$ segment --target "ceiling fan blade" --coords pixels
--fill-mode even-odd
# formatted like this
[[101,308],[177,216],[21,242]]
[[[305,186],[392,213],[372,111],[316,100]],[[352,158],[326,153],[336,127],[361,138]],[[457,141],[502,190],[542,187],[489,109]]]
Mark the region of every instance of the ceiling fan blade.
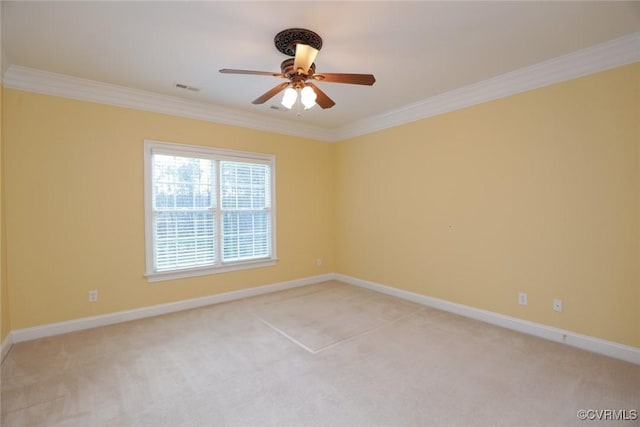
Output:
[[311,77],[315,80],[327,82],[338,83],[354,84],[363,85],[373,85],[376,81],[374,76],[370,74],[359,74],[337,73],[319,73],[314,75]]
[[307,74],[317,55],[319,51],[316,49],[306,44],[298,43],[296,46],[296,52],[294,62],[294,70],[297,72],[300,68],[303,74]]
[[234,74],[257,75],[261,75],[286,78],[285,74],[271,72],[259,71],[246,70],[230,69],[220,69],[219,71],[220,73],[229,74]]
[[289,82],[285,82],[276,86],[253,101],[251,102],[254,104],[262,104],[283,90],[290,84]]
[[325,109],[330,108],[335,105],[335,102],[330,98],[321,90],[317,86],[310,82],[306,82],[306,85],[312,88],[317,95],[316,102],[321,108]]

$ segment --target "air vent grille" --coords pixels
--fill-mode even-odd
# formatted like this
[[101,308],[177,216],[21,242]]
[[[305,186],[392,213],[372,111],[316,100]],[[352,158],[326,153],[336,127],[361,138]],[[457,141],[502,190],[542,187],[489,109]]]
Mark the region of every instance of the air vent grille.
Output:
[[196,92],[200,91],[200,88],[195,87],[181,83],[176,83],[175,86],[176,87],[180,89],[187,90],[191,91]]

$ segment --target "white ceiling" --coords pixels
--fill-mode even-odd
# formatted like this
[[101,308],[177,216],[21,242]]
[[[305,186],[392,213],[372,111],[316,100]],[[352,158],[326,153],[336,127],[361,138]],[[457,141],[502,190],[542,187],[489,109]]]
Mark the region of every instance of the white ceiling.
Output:
[[[203,102],[232,111],[240,110],[274,119],[289,120],[326,129],[335,129],[355,121],[377,116],[458,88],[629,34],[640,32],[640,2],[397,2],[212,2],[179,1],[167,2],[60,2],[2,1],[2,66],[17,65]],[[378,79],[373,87],[326,83],[317,83],[337,103],[332,109],[324,110],[316,107],[297,116],[292,112],[269,109],[280,102],[281,95],[260,106],[252,105],[251,101],[282,81],[273,77],[219,74],[220,67],[279,72],[279,64],[287,57],[276,50],[272,40],[276,33],[290,27],[308,28],[320,34],[325,42],[316,60],[317,72],[372,73]],[[199,93],[176,89],[176,82],[200,88]]]

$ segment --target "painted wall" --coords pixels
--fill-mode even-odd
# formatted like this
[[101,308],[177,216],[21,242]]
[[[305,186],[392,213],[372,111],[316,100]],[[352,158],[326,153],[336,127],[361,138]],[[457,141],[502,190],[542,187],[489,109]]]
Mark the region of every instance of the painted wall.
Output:
[[[6,242],[5,237],[4,184],[4,177],[2,135],[2,86],[0,82],[0,344],[4,342],[5,338],[9,335],[10,329],[10,324],[8,304],[8,290],[6,276]],[[0,51],[0,70],[2,70],[2,54]],[[1,22],[1,7],[0,9],[0,24]],[[0,29],[0,40],[2,31]]]
[[[6,228],[11,324],[13,330],[49,323],[209,295],[335,271],[333,255],[334,242],[333,167],[332,146],[326,143],[193,120],[5,89],[3,119],[6,182]],[[148,283],[144,277],[143,139],[148,139],[276,154],[277,242],[278,265],[272,267],[164,282]],[[92,289],[99,290],[99,302],[89,304],[87,292]],[[316,258],[324,259],[321,267],[316,266]]]
[[[557,327],[629,345],[640,347],[640,124],[640,63],[547,87],[338,143],[336,149],[337,266],[340,273],[422,294]],[[564,300],[564,312],[552,311],[552,298]],[[529,306],[518,306],[518,292],[528,292]]]
[[4,188],[5,184],[4,175],[4,155],[3,157],[4,148],[2,144],[2,102],[2,89],[0,86],[0,343],[4,342],[9,334],[11,327],[9,314],[8,283],[7,279],[6,254],[5,211]]
[[[2,338],[10,328],[15,329],[197,297],[335,271],[352,276],[613,341],[640,347],[640,184],[640,64],[635,64],[333,144],[216,124],[5,89],[2,98],[2,143],[5,189],[2,264]],[[149,284],[144,278],[143,151],[144,138],[277,154],[277,241],[280,261],[276,267]],[[99,289],[100,301],[92,305],[86,300],[89,289]],[[551,311],[552,298],[564,299],[564,313]],[[529,306],[517,305],[517,292],[528,292]],[[320,256],[325,263],[319,269],[314,262]]]

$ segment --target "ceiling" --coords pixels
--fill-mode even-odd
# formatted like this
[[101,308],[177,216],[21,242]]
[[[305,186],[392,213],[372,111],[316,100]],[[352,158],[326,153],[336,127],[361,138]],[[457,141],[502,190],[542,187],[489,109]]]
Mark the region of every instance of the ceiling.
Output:
[[[2,1],[2,60],[3,74],[9,65],[18,65],[206,103],[232,112],[237,111],[329,129],[377,116],[455,89],[594,45],[640,31],[640,2],[397,2],[362,2],[184,1],[162,2],[109,1],[63,2]],[[308,28],[318,33],[324,42],[316,61],[317,72],[372,73],[377,81],[372,87],[319,82],[318,86],[337,102],[333,108],[325,110],[315,107],[300,114],[270,107],[279,105],[281,95],[262,105],[252,105],[251,101],[283,80],[274,77],[219,74],[218,69],[231,68],[279,72],[280,62],[287,58],[274,47],[273,40],[276,33],[290,27]],[[175,88],[176,82],[198,88],[198,92]]]

